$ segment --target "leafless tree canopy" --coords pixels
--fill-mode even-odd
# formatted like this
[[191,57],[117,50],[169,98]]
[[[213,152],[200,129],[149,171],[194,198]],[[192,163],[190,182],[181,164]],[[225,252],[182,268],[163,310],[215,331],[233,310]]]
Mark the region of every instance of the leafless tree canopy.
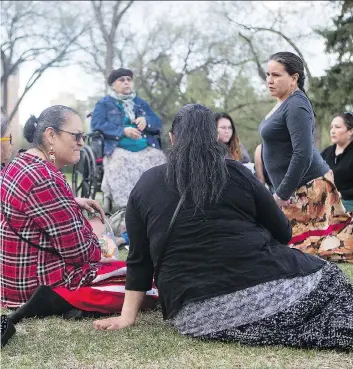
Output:
[[[257,126],[272,104],[265,87],[267,58],[274,52],[286,50],[295,52],[304,60],[309,90],[314,74],[310,59],[313,55],[307,45],[309,41],[319,36],[314,30],[309,14],[317,14],[316,7],[318,2],[309,1],[298,6],[299,2],[288,2],[276,7],[267,2],[235,1],[218,1],[200,5],[200,12],[188,17],[188,7],[184,6],[177,16],[169,12],[151,17],[163,2],[113,1],[101,1],[93,0],[85,2],[56,2],[54,7],[50,2],[20,1],[2,1],[1,47],[2,69],[1,82],[3,90],[2,106],[7,107],[7,91],[10,76],[25,63],[34,63],[33,73],[28,80],[10,117],[14,115],[24,97],[47,69],[60,67],[73,63],[79,64],[87,74],[94,76],[100,88],[91,92],[90,103],[109,90],[106,81],[111,70],[123,66],[134,70],[136,92],[143,97],[163,119],[166,130],[179,107],[187,103],[202,103],[216,110],[223,110],[232,114],[239,126],[238,132],[249,137],[250,147],[258,143]],[[331,14],[336,6],[331,2],[320,2],[320,16]],[[133,28],[136,14],[140,14],[145,3],[147,11],[143,15],[143,23]]]
[[55,68],[67,65],[70,61],[74,48],[74,44],[84,32],[86,27],[79,24],[72,13],[66,12],[65,6],[57,7],[44,2],[30,1],[3,1],[1,4],[1,55],[2,69],[1,76],[2,98],[2,107],[8,111],[8,85],[10,77],[15,74],[20,67],[26,63],[32,62],[34,66],[33,72],[26,82],[25,86],[12,110],[7,112],[11,121],[19,107],[23,99],[43,73],[50,68]]

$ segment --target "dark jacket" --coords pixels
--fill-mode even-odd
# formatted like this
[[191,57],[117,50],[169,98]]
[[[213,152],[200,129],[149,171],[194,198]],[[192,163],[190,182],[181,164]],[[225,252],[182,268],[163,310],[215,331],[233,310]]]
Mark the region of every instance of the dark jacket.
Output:
[[[124,118],[125,114],[122,108],[119,108],[117,100],[111,96],[105,96],[97,102],[91,118],[91,128],[92,132],[97,130],[107,135],[116,137],[116,139],[104,139],[104,155],[110,155],[119,144],[118,141],[123,135],[124,125]],[[156,136],[160,133],[162,127],[162,123],[160,119],[152,110],[146,101],[136,96],[134,99],[134,110],[136,118],[143,116],[146,118],[147,125],[145,129],[142,133],[147,139],[149,146],[160,149],[160,145]]]
[[341,154],[335,156],[336,145],[330,146],[324,150],[321,154],[323,158],[332,170],[334,174],[334,178],[335,184],[338,190],[341,194],[344,200],[353,200],[353,142],[351,142]]
[[[273,198],[271,194],[243,164],[233,160],[226,160],[230,176],[228,183],[222,193],[219,203],[215,205],[206,204],[204,211],[195,211],[187,198],[176,219],[160,270],[158,281],[158,291],[166,309],[167,316],[171,318],[187,303],[237,291],[269,281],[307,275],[320,269],[326,263],[318,258],[287,246],[292,236],[290,223]],[[143,173],[131,194],[127,205],[126,218],[127,231],[130,238],[130,247],[127,262],[126,290],[146,291],[151,288],[153,272],[163,245],[170,220],[179,201],[179,195],[165,183],[166,164],[153,168]]]

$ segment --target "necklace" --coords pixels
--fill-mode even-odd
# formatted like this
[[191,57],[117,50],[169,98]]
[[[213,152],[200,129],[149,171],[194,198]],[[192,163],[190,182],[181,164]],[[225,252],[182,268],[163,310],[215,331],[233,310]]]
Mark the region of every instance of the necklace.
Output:
[[[38,157],[43,160],[48,161],[48,159],[45,153],[45,152],[38,148],[35,148],[28,150],[29,153]],[[37,151],[41,153],[38,155]]]

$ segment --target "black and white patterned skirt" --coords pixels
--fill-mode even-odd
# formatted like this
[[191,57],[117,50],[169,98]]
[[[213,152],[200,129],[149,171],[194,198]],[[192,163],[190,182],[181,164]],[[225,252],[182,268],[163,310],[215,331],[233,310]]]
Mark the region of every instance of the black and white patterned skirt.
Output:
[[[238,342],[250,345],[282,345],[305,348],[334,348],[348,350],[353,350],[353,286],[338,267],[332,263],[328,263],[320,270],[320,277],[311,292],[301,297],[293,303],[268,316],[246,324],[238,325],[233,325],[234,319],[228,321],[227,328],[197,335],[184,331],[185,334],[205,340],[217,340],[225,342]],[[174,324],[180,330],[178,324]],[[189,319],[189,328],[191,323]]]

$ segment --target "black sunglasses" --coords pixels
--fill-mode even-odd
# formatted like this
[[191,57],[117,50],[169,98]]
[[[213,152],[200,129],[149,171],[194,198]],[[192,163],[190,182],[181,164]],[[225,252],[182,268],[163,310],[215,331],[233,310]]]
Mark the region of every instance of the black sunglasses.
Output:
[[344,112],[344,115],[349,115],[353,117],[353,113],[349,112]]
[[77,142],[80,142],[82,138],[83,142],[86,142],[87,137],[83,132],[75,133],[68,131],[60,129],[57,129],[60,131],[71,134],[73,137],[74,135],[74,137]]

